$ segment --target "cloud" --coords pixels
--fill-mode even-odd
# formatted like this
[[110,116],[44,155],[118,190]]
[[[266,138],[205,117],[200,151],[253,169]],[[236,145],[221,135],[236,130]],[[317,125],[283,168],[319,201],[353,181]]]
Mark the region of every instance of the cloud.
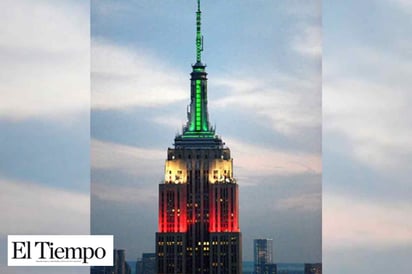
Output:
[[[321,119],[320,88],[317,84],[320,80],[319,76],[309,80],[298,79],[283,75],[278,75],[267,77],[256,78],[252,76],[247,77],[228,75],[215,80],[215,84],[226,90],[228,94],[210,103],[212,107],[229,109],[233,108],[258,114],[261,118],[259,122],[268,124],[275,130],[286,135],[294,135],[309,128],[320,127]],[[241,79],[238,81],[233,81],[234,78]]]
[[[358,55],[362,56],[362,61],[358,61],[357,70],[368,71],[372,74],[360,79],[361,75],[354,74],[349,76],[338,78],[332,62],[330,73],[325,77],[323,98],[324,120],[324,129],[326,134],[339,134],[349,141],[349,150],[341,153],[349,154],[365,164],[380,171],[395,170],[404,170],[408,169],[412,154],[412,140],[408,137],[412,135],[412,130],[410,126],[412,122],[412,112],[408,104],[412,99],[409,88],[412,83],[411,78],[406,75],[412,74],[412,67],[410,63],[400,57],[370,49],[359,49],[353,53],[356,60]],[[345,68],[345,62],[341,66]],[[334,149],[340,149],[336,145]]]
[[322,4],[321,0],[316,0],[314,1],[309,1],[311,2],[303,1],[292,1],[282,2],[276,3],[276,6],[278,6],[282,8],[282,4],[286,6],[281,10],[290,16],[294,16],[298,18],[319,18],[319,20],[322,16]]
[[183,100],[187,100],[189,94],[187,91],[186,74],[177,72],[175,68],[164,61],[151,55],[150,53],[136,48],[132,49],[124,46],[118,46],[106,41],[95,39],[92,43],[92,108],[97,109],[119,109],[140,106],[150,107],[163,106],[175,102]]
[[6,235],[25,234],[41,235],[54,234],[61,234],[65,235],[76,234],[84,235],[90,233],[90,198],[88,194],[78,193],[40,185],[27,181],[18,181],[0,177],[0,208],[2,208],[0,227],[0,273],[88,273],[88,269],[78,267],[74,268],[68,268],[62,271],[55,268],[26,267],[22,268],[7,267],[5,262],[6,256]]
[[321,158],[319,154],[315,154],[277,150],[273,148],[262,147],[242,142],[236,139],[230,138],[225,138],[233,153],[232,157],[235,159],[235,165],[238,170],[237,174],[241,177],[272,175],[281,175],[286,176],[296,174],[302,174],[306,173],[313,174],[321,174]]
[[[410,129],[412,113],[408,104],[412,99],[410,92],[412,67],[410,60],[410,20],[402,15],[392,0],[379,2],[367,1],[354,12],[353,3],[340,2],[336,5],[328,5],[326,12],[333,16],[324,24],[332,26],[327,31],[323,63],[324,72],[323,91],[323,154],[326,161],[325,177],[331,177],[335,180],[323,180],[323,206],[323,238],[324,264],[330,273],[409,273],[412,242],[411,201],[408,197],[412,154],[410,137],[412,133]],[[370,13],[371,3],[374,9]],[[364,14],[368,14],[366,22]]]
[[93,12],[97,14],[101,17],[110,16],[110,15],[120,13],[118,14],[123,14],[127,12],[130,12],[130,6],[126,3],[128,2],[120,2],[104,1],[101,1],[93,3]]
[[171,113],[168,115],[157,114],[157,115],[153,117],[152,121],[157,124],[163,127],[174,129],[178,130],[181,134],[181,131],[184,124],[185,126],[187,122],[183,120],[184,114],[183,116],[180,110],[179,113],[175,112]]
[[412,213],[412,207],[409,202],[387,203],[381,201],[377,202],[357,200],[350,196],[337,195],[332,193],[324,193],[323,220],[323,239],[325,251],[344,248],[363,248],[365,247],[377,249],[407,245],[412,246],[412,220],[410,217]]
[[135,147],[92,139],[91,146],[91,167],[94,169],[98,169],[115,170],[136,176],[140,176],[143,174],[153,174],[154,171],[158,171],[160,167],[164,166],[164,161],[166,157],[166,152],[162,150],[158,150]]
[[295,210],[303,212],[316,212],[321,210],[322,206],[322,197],[321,193],[305,193],[297,196],[294,196],[283,199],[278,200],[275,202],[274,209],[283,211],[284,210],[288,211],[291,210]]
[[128,186],[120,186],[115,184],[111,184],[100,182],[93,182],[92,191],[92,195],[97,198],[106,201],[129,204],[131,206],[139,207],[147,205],[152,204],[155,199],[156,201],[158,196],[157,191],[157,187],[149,186],[136,185]]
[[302,32],[294,37],[292,41],[292,47],[295,51],[304,56],[316,58],[321,58],[322,54],[322,35],[321,26],[309,26],[304,27]]
[[62,121],[64,114],[88,110],[90,100],[89,85],[90,81],[89,72],[89,15],[88,4],[78,2],[64,1],[57,3],[53,1],[22,1],[1,1],[0,6],[0,16],[3,22],[0,26],[0,57],[2,64],[0,71],[0,79],[2,84],[0,88],[0,115],[7,119],[24,119],[36,117],[45,117]]
[[407,0],[386,0],[388,3],[398,5],[398,6],[400,9],[400,11],[410,14],[412,13],[412,5],[411,1]]
[[0,233],[4,235],[11,234],[89,234],[90,202],[89,195],[39,185],[32,182],[14,181],[0,177],[0,208],[4,209],[1,216],[2,220],[0,223]]

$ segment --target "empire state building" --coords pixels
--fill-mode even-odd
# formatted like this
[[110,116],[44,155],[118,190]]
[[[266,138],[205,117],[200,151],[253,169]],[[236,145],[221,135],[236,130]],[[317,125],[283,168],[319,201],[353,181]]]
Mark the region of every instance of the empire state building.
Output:
[[215,133],[215,129],[209,125],[207,94],[207,80],[206,65],[201,62],[201,55],[203,48],[203,37],[201,33],[201,19],[200,0],[198,0],[198,8],[196,14],[196,63],[192,65],[191,80],[191,101],[187,112],[188,120],[181,133],[175,137],[173,148],[168,148],[166,161],[164,182],[159,185],[159,195],[158,230],[156,234],[156,242],[157,272],[162,274],[179,273],[196,273],[237,274],[241,273],[241,235],[239,225],[239,204],[238,185],[233,176],[233,161],[231,157],[230,150]]

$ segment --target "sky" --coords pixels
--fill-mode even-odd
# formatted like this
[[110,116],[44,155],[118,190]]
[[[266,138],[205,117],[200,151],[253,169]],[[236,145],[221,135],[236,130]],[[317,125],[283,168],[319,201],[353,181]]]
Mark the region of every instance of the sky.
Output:
[[0,1],[0,134],[0,269],[0,273],[9,274],[27,273],[34,274],[60,273],[75,274],[88,273],[88,268],[78,268],[6,267],[6,235],[23,234],[90,234],[90,178],[89,151],[90,61],[89,4],[85,1],[73,1],[35,0]]
[[412,101],[412,96],[410,92],[412,67],[412,20],[412,5],[410,1],[395,0],[357,1],[323,1],[323,185],[323,265],[326,273],[411,273],[410,257],[412,250],[412,192],[410,174],[412,161],[411,124],[411,111],[408,103]]
[[[240,223],[243,239],[243,260],[253,260],[253,238],[274,238],[275,262],[321,262],[321,42],[320,38],[321,16],[321,1],[281,1],[277,2],[261,1],[201,1],[204,42],[203,60],[207,65],[210,120],[231,150],[234,161],[234,175],[238,181],[240,192]],[[129,259],[140,257],[143,252],[154,252],[157,222],[158,185],[164,176],[164,162],[175,135],[186,121],[186,110],[190,100],[190,78],[191,66],[195,61],[195,21],[196,1],[92,1],[91,36],[92,41],[91,56],[92,80],[91,147],[92,151],[91,224],[92,233],[115,233],[116,247],[126,249]]]
[[[259,0],[253,1],[211,1],[204,4],[205,61],[208,65],[210,117],[223,139],[231,149],[241,192],[241,228],[244,234],[244,244],[256,236],[266,235],[266,227],[274,226],[275,257],[284,256],[282,248],[299,249],[299,257],[309,257],[304,247],[291,244],[304,235],[298,232],[314,233],[313,241],[304,245],[319,244],[319,222],[309,223],[319,217],[320,153],[322,149],[323,265],[325,273],[409,273],[412,244],[410,169],[412,159],[410,142],[411,130],[410,96],[412,47],[411,23],[412,5],[407,0],[321,1],[282,1],[271,2]],[[172,1],[162,1],[163,7],[148,1],[94,1],[92,11],[92,37],[90,41],[90,4],[81,0],[8,0],[0,2],[0,80],[0,217],[0,273],[88,273],[88,269],[70,268],[5,267],[6,234],[88,234],[91,216],[92,230],[101,231],[117,227],[124,236],[119,239],[133,238],[137,231],[146,231],[147,238],[138,243],[135,253],[151,249],[155,235],[144,226],[156,227],[156,216],[157,190],[148,187],[161,181],[166,150],[184,121],[188,96],[190,64],[194,62],[194,5],[187,0],[173,10]],[[245,163],[250,160],[250,150],[264,158],[253,158],[253,176]],[[285,224],[294,224],[293,239],[287,238]],[[90,214],[90,159],[92,168],[92,214]],[[254,192],[259,184],[265,184],[265,192]],[[272,195],[270,203],[260,198],[268,193]],[[322,122],[319,108],[322,84]],[[134,231],[118,225],[129,222]],[[322,80],[318,73],[322,53]],[[280,219],[268,219],[268,212]],[[90,142],[90,104],[92,140]],[[161,98],[148,95],[160,92]],[[322,148],[319,143],[322,123]],[[276,166],[270,165],[272,159],[277,159]],[[253,130],[244,130],[238,135],[239,127]],[[126,246],[124,239],[116,244]],[[255,230],[256,235],[245,234]]]

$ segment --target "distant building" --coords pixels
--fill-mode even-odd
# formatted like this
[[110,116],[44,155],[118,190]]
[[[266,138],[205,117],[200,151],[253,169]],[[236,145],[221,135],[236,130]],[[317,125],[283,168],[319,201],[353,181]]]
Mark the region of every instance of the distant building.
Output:
[[156,253],[144,253],[142,257],[142,262],[143,274],[155,274],[156,272]]
[[277,263],[277,274],[304,274],[304,263]]
[[142,274],[143,272],[143,263],[141,259],[138,259],[136,263],[136,265],[135,274]]
[[114,274],[127,274],[126,269],[127,268],[126,266],[127,264],[125,260],[125,250],[114,250],[114,270],[115,270]]
[[269,274],[277,274],[277,265],[272,263],[268,264],[267,263],[264,267],[264,272],[262,273]]
[[305,268],[304,273],[307,274],[321,274],[322,272],[322,264],[320,263],[316,263],[312,264],[307,263],[304,267]]
[[[271,239],[255,239],[254,242],[254,270],[255,274],[260,274],[273,273],[271,272],[267,272],[269,267],[269,265],[273,265],[273,240]],[[271,266],[271,269],[275,269],[275,274],[276,272],[276,264],[275,267]]]
[[131,274],[131,269],[127,262],[125,260],[125,250],[116,250],[116,248],[113,252],[113,266],[109,266],[91,267],[91,274]]
[[154,253],[143,253],[142,258],[142,259],[137,261],[136,266],[136,274],[155,274],[157,273],[156,268],[156,254]]
[[105,270],[109,267],[97,266],[92,266],[90,269],[90,273],[93,274],[106,274],[110,272],[105,272],[109,270]]

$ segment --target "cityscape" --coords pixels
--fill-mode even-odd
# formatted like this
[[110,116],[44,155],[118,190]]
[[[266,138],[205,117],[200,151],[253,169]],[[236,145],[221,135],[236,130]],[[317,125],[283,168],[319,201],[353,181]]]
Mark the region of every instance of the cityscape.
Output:
[[[190,92],[190,104],[187,109],[187,122],[182,128],[182,132],[176,134],[172,148],[168,148],[164,171],[164,178],[159,185],[158,198],[158,229],[155,237],[154,252],[142,253],[135,262],[128,260],[126,249],[117,249],[113,251],[114,267],[91,267],[91,274],[176,274],[180,273],[253,274],[322,274],[322,262],[277,263],[275,253],[276,241],[266,238],[254,239],[252,243],[243,243],[239,220],[239,185],[234,174],[233,159],[229,148],[216,131],[209,120],[206,64],[202,60],[202,53],[204,49],[204,38],[202,34],[202,14],[200,0],[197,0],[196,21],[196,61],[192,66]],[[253,261],[242,261],[242,249],[244,244],[253,246]]]
[[[322,274],[322,263],[274,263],[273,243],[273,239],[255,239],[253,243],[254,247],[254,261],[246,261],[242,262],[242,274]],[[143,253],[142,256],[135,261],[126,261],[125,250],[114,250],[114,267],[93,267],[90,274],[156,274],[157,273],[156,253]]]

